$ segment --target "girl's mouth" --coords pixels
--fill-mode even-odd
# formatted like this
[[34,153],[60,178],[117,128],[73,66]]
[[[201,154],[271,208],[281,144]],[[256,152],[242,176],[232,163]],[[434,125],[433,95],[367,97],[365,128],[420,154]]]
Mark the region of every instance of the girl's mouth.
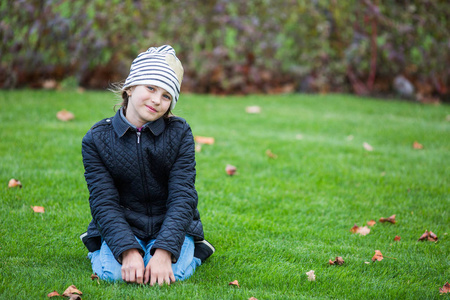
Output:
[[147,106],[146,104],[147,109],[153,112],[157,112],[158,111],[154,108],[150,106]]

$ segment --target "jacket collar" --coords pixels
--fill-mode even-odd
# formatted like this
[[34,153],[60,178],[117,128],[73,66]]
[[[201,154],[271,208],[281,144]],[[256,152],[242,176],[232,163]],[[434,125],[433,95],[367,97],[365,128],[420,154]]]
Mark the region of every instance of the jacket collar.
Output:
[[[115,131],[120,138],[130,129],[134,131],[138,131],[136,127],[127,121],[122,111],[123,108],[120,108],[112,119],[112,124]],[[147,128],[156,136],[160,135],[164,131],[165,127],[165,122],[162,116],[158,120],[146,123],[142,128],[143,131]]]

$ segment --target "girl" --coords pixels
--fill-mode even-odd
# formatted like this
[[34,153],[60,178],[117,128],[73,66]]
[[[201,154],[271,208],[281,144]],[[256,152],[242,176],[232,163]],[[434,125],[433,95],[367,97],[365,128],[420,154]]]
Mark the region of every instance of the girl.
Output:
[[196,268],[216,250],[204,238],[203,228],[197,208],[198,197],[195,187],[195,154],[193,137],[190,127],[183,118],[172,116],[171,111],[178,101],[183,74],[183,68],[172,47],[165,45],[160,47],[154,47],[138,55],[131,65],[130,73],[121,90],[123,101],[115,116],[96,123],[85,135],[82,142],[82,153],[86,180],[90,195],[89,201],[93,220],[81,238],[88,249],[93,270],[101,279],[113,281],[121,280],[138,283],[163,284],[185,279],[192,275]]

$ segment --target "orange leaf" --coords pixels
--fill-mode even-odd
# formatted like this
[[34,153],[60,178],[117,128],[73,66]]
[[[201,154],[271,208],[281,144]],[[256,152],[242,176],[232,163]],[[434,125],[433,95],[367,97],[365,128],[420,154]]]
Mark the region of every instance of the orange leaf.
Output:
[[413,145],[413,149],[417,149],[419,150],[424,148],[424,146],[416,141],[414,141]]
[[56,291],[54,291],[48,294],[47,293],[47,297],[49,297],[62,296]]
[[98,275],[96,274],[92,274],[91,276],[91,280],[95,280],[96,279],[98,284],[100,284]]
[[389,223],[395,224],[396,222],[395,217],[396,215],[395,214],[387,218],[384,218],[382,217],[378,220],[383,223],[384,222],[391,222]]
[[438,240],[438,239],[437,235],[430,231],[426,230],[424,234],[420,237],[418,241],[428,240],[430,241],[434,241],[434,242]]
[[74,119],[75,118],[74,114],[64,109],[60,111],[56,114],[56,116],[57,118],[62,121],[69,121]]
[[22,186],[21,182],[13,178],[9,180],[8,187],[11,188],[19,186],[17,187],[22,188]]
[[270,158],[276,159],[278,156],[276,154],[272,153],[270,149],[267,149],[265,153],[266,153],[266,155]]
[[371,220],[367,222],[367,225],[370,226],[374,226],[376,223],[376,221],[372,220]]
[[235,166],[228,164],[227,165],[225,169],[226,173],[231,176],[235,174],[237,169]]
[[200,144],[208,144],[210,145],[214,144],[215,140],[213,137],[207,137],[199,136],[195,136],[194,138],[195,142],[199,143]]
[[359,227],[359,225],[358,227],[356,223],[350,230],[352,233],[356,233],[358,231]]
[[395,236],[394,241],[400,241],[401,237],[399,236]]
[[32,208],[34,212],[39,213],[44,213],[45,211],[44,207],[40,206],[31,206],[31,208]]
[[258,300],[258,299],[254,297],[251,297],[247,300]]
[[366,226],[362,227],[360,227],[355,224],[350,230],[352,233],[356,233],[360,234],[364,236],[370,233],[370,229]]
[[342,257],[336,257],[335,261],[329,260],[329,264],[332,265],[340,265],[344,264],[345,261],[344,261]]
[[67,297],[71,297],[71,294],[77,294],[82,295],[82,292],[81,291],[77,289],[75,285],[72,285],[70,286],[64,291],[63,296]]
[[372,258],[372,261],[379,261],[383,260],[383,256],[381,252],[379,250],[375,250],[375,254]]
[[450,285],[447,281],[446,283],[443,287],[439,289],[439,292],[442,294],[446,293],[450,293]]
[[233,285],[239,287],[240,287],[240,286],[237,280],[235,280],[231,282],[230,281],[229,285]]

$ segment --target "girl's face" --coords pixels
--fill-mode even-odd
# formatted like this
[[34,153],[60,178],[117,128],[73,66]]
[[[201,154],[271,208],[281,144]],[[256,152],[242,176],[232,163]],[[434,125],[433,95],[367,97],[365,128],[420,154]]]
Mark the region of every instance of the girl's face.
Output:
[[126,111],[126,117],[128,121],[137,127],[141,127],[148,122],[156,120],[163,116],[170,108],[172,97],[165,89],[151,85],[139,85],[134,87],[133,87],[127,92],[129,96],[128,105]]

